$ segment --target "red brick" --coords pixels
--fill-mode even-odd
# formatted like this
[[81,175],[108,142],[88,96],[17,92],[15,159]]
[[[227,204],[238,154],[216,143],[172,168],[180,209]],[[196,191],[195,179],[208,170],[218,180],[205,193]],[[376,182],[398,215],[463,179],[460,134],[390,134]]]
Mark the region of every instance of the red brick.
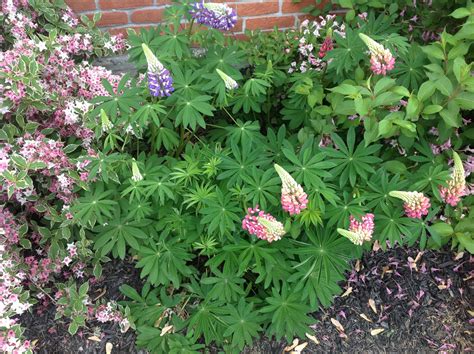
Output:
[[246,19],[246,29],[250,30],[265,29],[271,29],[275,26],[280,28],[287,27],[293,27],[295,24],[295,16],[280,16],[278,17],[270,17],[254,18],[250,18]]
[[164,9],[149,9],[147,10],[138,10],[133,12],[131,16],[131,21],[134,23],[147,23],[158,22],[162,21],[163,17]]
[[96,7],[95,0],[66,0],[67,5],[75,12],[91,11],[96,10]]
[[112,35],[114,35],[123,34],[123,35],[126,39],[127,35],[128,37],[127,32],[127,28],[111,28],[106,30]]
[[284,0],[282,7],[282,12],[285,13],[296,13],[301,12],[302,9],[306,7],[311,5],[315,6],[319,8],[322,8],[327,1],[322,1],[319,5],[313,0],[301,0],[301,1],[297,3],[293,3],[292,0]]
[[[128,17],[126,12],[117,12],[113,11],[115,12],[102,12],[101,14],[101,18],[97,23],[98,26],[108,26],[121,25],[128,24]],[[91,19],[93,18],[93,14],[88,14],[87,16]]]
[[104,10],[104,9],[108,10],[113,9],[123,9],[134,8],[144,6],[149,6],[153,4],[153,0],[99,0],[99,4],[101,9]]
[[269,14],[277,13],[279,10],[279,2],[273,2],[259,3],[242,3],[236,5],[237,11],[237,16],[253,16]]

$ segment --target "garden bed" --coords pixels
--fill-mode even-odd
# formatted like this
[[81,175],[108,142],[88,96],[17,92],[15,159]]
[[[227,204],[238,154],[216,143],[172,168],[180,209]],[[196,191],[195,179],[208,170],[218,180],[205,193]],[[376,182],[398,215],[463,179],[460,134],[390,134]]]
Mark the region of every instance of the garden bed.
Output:
[[[369,253],[354,265],[348,276],[349,281],[342,284],[346,294],[335,299],[334,305],[313,315],[317,322],[312,328],[318,344],[308,338],[299,338],[298,344],[308,343],[303,352],[331,352],[440,351],[449,350],[469,352],[474,346],[471,339],[473,330],[472,315],[474,294],[473,259],[468,254],[459,255],[448,250],[420,252],[417,248],[397,248]],[[54,307],[41,314],[27,314],[22,319],[26,337],[33,341],[37,340],[37,353],[61,353],[104,353],[106,342],[113,345],[113,352],[139,353],[134,344],[135,336],[132,331],[122,334],[117,325],[93,323],[75,336],[70,336],[67,330],[67,323],[53,321]],[[109,299],[119,301],[125,299],[118,289],[121,284],[134,284],[137,290],[141,284],[138,273],[131,263],[114,261],[106,264],[103,277],[94,286],[91,294],[101,294]],[[244,353],[280,353],[292,344],[263,337],[252,346],[244,349]],[[384,329],[380,334],[371,335],[373,329]],[[369,304],[370,299],[374,300],[376,314]],[[331,319],[337,320],[342,327],[338,329]]]

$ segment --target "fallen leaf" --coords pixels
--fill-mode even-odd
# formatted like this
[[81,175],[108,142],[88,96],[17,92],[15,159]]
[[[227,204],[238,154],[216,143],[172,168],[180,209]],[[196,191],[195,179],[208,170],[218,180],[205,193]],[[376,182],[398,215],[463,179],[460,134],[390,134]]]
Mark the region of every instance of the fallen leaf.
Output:
[[417,265],[415,259],[414,261],[412,257],[408,257],[408,261],[410,269],[416,269],[414,270],[418,271]]
[[373,336],[375,336],[383,332],[385,330],[382,328],[377,328],[379,329],[375,329],[371,330],[370,334]]
[[373,245],[373,251],[376,252],[381,249],[380,244],[378,240],[376,240]]
[[167,333],[173,329],[173,325],[168,325],[164,327],[163,328],[161,331],[160,336],[164,336]]
[[393,273],[393,269],[392,271],[389,266],[385,266],[383,267],[382,268],[382,272],[381,276],[382,280],[384,276],[387,272],[387,274],[389,273]]
[[105,288],[97,295],[99,296],[97,296],[92,300],[95,301],[96,301],[100,298],[106,294],[106,288]]
[[295,350],[290,353],[292,354],[300,354],[305,347],[306,347],[308,343],[307,342],[303,342],[305,343],[300,344],[293,349]]
[[338,331],[343,332],[344,332],[344,328],[343,327],[339,321],[333,318],[330,319],[332,323],[338,330]]
[[88,337],[88,341],[89,340],[97,342],[100,342],[101,340],[99,337],[95,336],[90,336],[92,337]]
[[442,290],[447,289],[447,286],[444,284],[440,284],[439,286],[438,284],[438,289]]
[[359,315],[361,316],[359,317],[361,317],[365,320],[369,322],[371,322],[373,321],[369,318],[363,313]]
[[460,259],[464,256],[464,252],[460,252],[458,253],[457,253],[454,259],[455,261],[456,259],[456,261]]
[[467,310],[469,311],[466,312],[468,312],[470,316],[474,317],[474,311]]
[[345,297],[352,293],[352,289],[354,288],[350,287],[341,295],[341,297]]
[[316,344],[320,344],[320,343],[316,337],[315,336],[308,333],[305,333],[306,337],[312,341]]
[[358,273],[361,269],[361,265],[360,260],[357,260],[355,266],[356,273],[357,271]]
[[283,351],[288,352],[292,350],[298,345],[299,341],[298,337],[297,339],[296,337],[293,341],[291,346],[288,346],[283,349],[285,350]]
[[113,346],[112,343],[108,342],[107,341],[105,348],[106,354],[110,354],[112,351]]
[[418,253],[414,261],[416,263],[420,260],[424,252],[420,252],[422,251],[418,252]]
[[374,313],[377,314],[377,310],[376,308],[375,301],[373,299],[369,299],[368,303]]

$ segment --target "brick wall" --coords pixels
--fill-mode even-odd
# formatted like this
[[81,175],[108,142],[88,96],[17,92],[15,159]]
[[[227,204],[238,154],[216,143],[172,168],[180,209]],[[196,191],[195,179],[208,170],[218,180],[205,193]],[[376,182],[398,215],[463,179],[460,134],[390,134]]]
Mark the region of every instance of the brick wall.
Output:
[[[155,25],[163,19],[164,9],[173,2],[165,0],[65,0],[77,14],[91,16],[97,12],[102,12],[102,17],[98,24],[101,27],[108,30],[112,33],[124,33],[128,27],[136,29]],[[247,29],[251,30],[260,29],[272,29],[275,25],[282,29],[293,27],[302,19],[308,17],[300,11],[309,5],[315,5],[316,0],[302,0],[298,3],[294,3],[290,0],[212,0],[216,2],[224,2],[235,8],[239,19],[234,29],[234,33],[239,34]]]

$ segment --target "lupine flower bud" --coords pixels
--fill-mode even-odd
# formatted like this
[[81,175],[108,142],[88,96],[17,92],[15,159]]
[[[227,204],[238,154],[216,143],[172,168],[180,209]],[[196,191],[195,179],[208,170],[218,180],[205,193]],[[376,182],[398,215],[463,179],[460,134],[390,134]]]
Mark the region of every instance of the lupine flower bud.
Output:
[[103,109],[102,108],[100,112],[101,118],[102,131],[106,132],[113,128],[113,124],[110,121],[107,115]]
[[170,96],[174,89],[172,85],[173,81],[169,71],[167,70],[153,53],[146,44],[142,43],[142,47],[147,60],[148,66],[148,70],[147,74],[148,78],[148,85],[151,96],[160,97]]
[[237,16],[235,10],[225,4],[213,3],[205,3],[203,1],[192,4],[190,13],[197,23],[205,25],[215,29],[227,31],[234,27],[237,21]]
[[367,46],[370,52],[371,56],[371,69],[374,74],[386,75],[388,71],[392,70],[394,67],[395,59],[392,55],[390,51],[383,46],[364,34],[360,33],[359,36],[364,42]]
[[454,207],[457,205],[461,198],[461,197],[465,195],[466,191],[465,173],[462,161],[457,153],[453,150],[453,155],[454,167],[451,174],[451,179],[447,182],[448,186],[439,188],[442,199],[448,204]]
[[323,58],[326,54],[328,52],[333,49],[333,43],[331,37],[327,36],[329,37],[326,37],[320,48],[319,53],[319,58]]
[[258,208],[258,204],[254,209],[249,208],[246,216],[242,221],[242,226],[243,230],[247,230],[250,234],[267,241],[270,243],[274,241],[280,240],[285,233],[284,227],[282,223],[278,221],[271,215],[266,213]]
[[340,229],[340,228],[337,229],[338,233],[347,238],[353,243],[357,245],[362,245],[364,241],[369,241],[371,240],[374,228],[374,214],[368,213],[361,218],[361,222],[357,221],[351,214],[350,219],[350,223],[349,230]]
[[131,179],[135,182],[137,182],[143,180],[143,176],[141,174],[137,164],[135,160],[133,160],[132,163],[132,175]]
[[231,90],[238,88],[239,85],[238,84],[233,78],[226,74],[222,71],[218,69],[216,69],[216,71],[220,77],[221,77],[224,82],[226,89]]
[[298,214],[307,207],[308,202],[307,195],[304,191],[301,185],[296,182],[290,174],[279,165],[275,164],[274,166],[282,182],[281,199],[282,208],[286,211],[290,213],[290,215],[294,215]]
[[411,218],[416,218],[421,219],[423,216],[428,214],[429,207],[431,206],[429,198],[425,197],[422,193],[414,191],[413,192],[399,191],[392,191],[388,193],[391,196],[400,199],[404,201],[404,207],[406,215]]

